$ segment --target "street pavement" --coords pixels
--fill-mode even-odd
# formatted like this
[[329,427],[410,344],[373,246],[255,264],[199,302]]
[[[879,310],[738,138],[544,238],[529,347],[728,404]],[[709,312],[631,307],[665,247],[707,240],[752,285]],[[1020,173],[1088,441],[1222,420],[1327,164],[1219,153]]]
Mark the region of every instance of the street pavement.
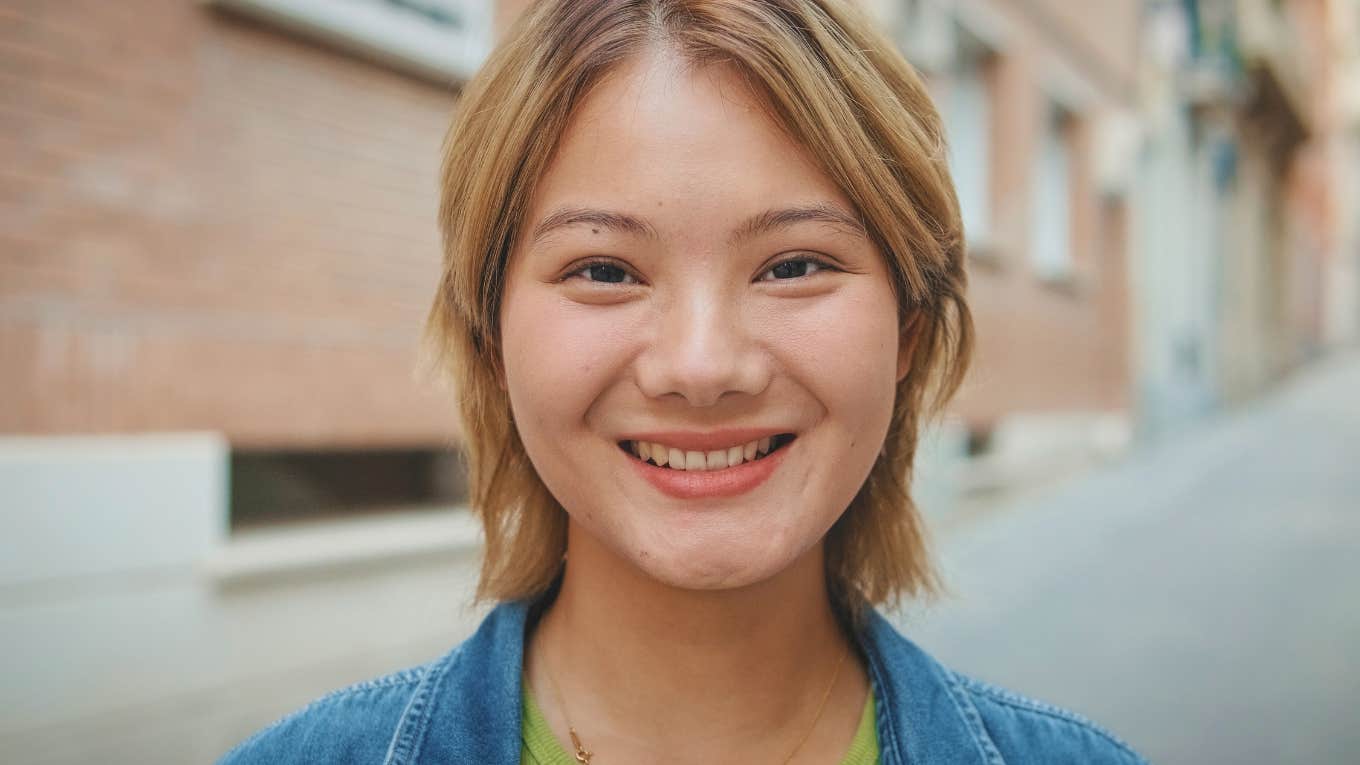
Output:
[[1078,711],[1125,739],[1154,763],[1360,763],[1360,353],[1322,360],[1254,403],[1133,454],[1129,459],[1048,492],[948,526],[937,536],[940,559],[951,593],[931,606],[913,605],[897,615],[903,631],[947,664],[966,673]]

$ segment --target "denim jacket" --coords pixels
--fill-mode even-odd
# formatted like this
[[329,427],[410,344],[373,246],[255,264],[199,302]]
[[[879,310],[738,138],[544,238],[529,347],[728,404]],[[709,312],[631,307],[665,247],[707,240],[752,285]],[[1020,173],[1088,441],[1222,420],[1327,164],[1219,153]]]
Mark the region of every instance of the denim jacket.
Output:
[[[528,604],[510,601],[495,608],[467,641],[433,662],[331,693],[247,739],[221,760],[222,765],[325,763],[518,765],[521,751],[521,672]],[[880,615],[872,611],[857,637],[866,660],[876,703],[876,727],[883,765],[1036,765],[1147,764],[1116,737],[1077,715],[965,677],[942,666],[899,633]]]

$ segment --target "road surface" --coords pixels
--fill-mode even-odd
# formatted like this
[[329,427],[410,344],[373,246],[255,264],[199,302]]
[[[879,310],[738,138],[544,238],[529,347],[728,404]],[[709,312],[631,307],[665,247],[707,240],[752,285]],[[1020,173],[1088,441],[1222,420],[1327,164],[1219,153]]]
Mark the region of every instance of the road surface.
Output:
[[1360,763],[1360,354],[1333,358],[1303,372],[1264,399],[1075,483],[947,529],[938,548],[952,595],[929,607],[911,606],[898,619],[906,632],[934,654],[959,670],[1077,710],[1110,728],[1155,763]]

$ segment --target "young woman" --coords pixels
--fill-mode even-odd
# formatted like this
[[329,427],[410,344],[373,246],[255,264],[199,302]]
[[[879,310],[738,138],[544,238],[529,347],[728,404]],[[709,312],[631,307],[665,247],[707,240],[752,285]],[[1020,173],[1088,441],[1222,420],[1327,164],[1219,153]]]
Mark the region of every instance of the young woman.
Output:
[[960,226],[937,114],[913,69],[861,18],[836,0],[554,0],[533,6],[466,89],[447,144],[443,176],[444,273],[429,320],[436,349],[457,384],[472,467],[473,506],[486,527],[481,596],[499,603],[473,637],[438,661],[330,695],[252,738],[226,757],[228,762],[517,763],[1139,763],[1124,744],[1076,716],[973,681],[942,667],[897,633],[874,608],[934,589],[921,523],[907,490],[919,427],[954,392],[972,347]]

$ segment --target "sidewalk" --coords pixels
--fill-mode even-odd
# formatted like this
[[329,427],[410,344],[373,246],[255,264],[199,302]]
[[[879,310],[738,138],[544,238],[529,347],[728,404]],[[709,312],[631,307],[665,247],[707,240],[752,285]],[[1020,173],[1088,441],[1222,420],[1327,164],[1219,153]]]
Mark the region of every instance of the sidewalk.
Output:
[[957,669],[1084,713],[1117,732],[1155,763],[1352,763],[1360,745],[1355,709],[1360,708],[1360,371],[1360,354],[1326,360],[1259,402],[1164,445],[1049,493],[943,530],[937,544],[951,594],[932,607],[912,606],[898,619],[909,635]]

